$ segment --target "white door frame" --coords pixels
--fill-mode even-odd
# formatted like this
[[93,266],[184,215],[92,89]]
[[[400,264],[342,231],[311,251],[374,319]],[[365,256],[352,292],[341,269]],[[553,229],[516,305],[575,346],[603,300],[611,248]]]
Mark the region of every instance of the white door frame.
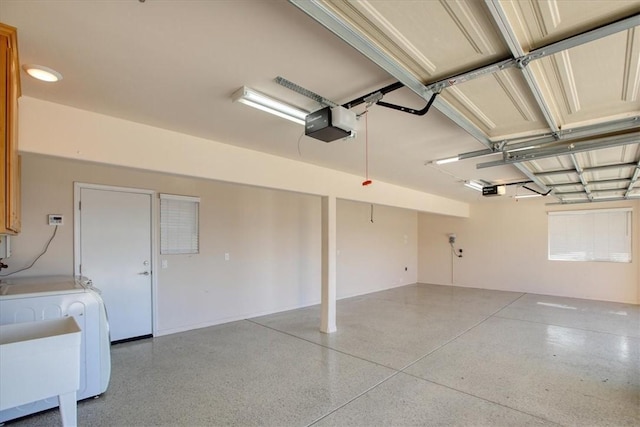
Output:
[[95,184],[74,182],[74,275],[79,276],[81,255],[80,246],[80,203],[81,188],[131,193],[148,194],[151,198],[151,249],[151,278],[152,330],[152,334],[156,337],[157,325],[157,268],[158,264],[157,259],[157,238],[158,210],[156,200],[156,196],[157,192],[153,190]]

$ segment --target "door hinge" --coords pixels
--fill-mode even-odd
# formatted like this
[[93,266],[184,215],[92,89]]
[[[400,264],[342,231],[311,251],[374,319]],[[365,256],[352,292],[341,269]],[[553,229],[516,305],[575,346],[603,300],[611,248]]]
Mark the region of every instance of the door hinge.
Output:
[[79,268],[79,274],[82,275],[82,266],[80,263]]
[[81,210],[81,201],[79,201],[79,210]]

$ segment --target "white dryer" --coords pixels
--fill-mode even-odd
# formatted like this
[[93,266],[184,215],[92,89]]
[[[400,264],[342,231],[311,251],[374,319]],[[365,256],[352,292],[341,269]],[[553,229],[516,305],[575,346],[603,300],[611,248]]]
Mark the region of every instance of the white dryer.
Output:
[[[91,281],[83,277],[58,276],[18,278],[0,281],[0,324],[8,324],[52,319],[73,316],[81,329],[80,387],[76,394],[78,400],[96,396],[106,391],[109,383],[111,366],[109,328],[105,308],[98,289],[92,286]],[[0,423],[58,406],[57,396],[25,405],[0,411]]]

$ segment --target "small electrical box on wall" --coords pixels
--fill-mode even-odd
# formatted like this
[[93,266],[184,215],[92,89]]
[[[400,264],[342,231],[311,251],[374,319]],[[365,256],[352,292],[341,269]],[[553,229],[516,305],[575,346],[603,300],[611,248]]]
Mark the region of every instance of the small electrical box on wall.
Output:
[[50,225],[59,226],[63,225],[63,215],[59,214],[49,214],[48,217],[48,224]]

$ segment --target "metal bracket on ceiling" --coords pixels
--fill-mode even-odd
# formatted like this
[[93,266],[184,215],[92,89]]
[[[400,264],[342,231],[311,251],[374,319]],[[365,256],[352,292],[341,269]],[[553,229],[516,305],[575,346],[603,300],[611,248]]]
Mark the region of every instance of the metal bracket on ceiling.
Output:
[[[614,163],[606,165],[597,166],[589,167],[584,167],[582,172],[593,172],[609,170],[617,170],[621,168],[640,168],[635,162],[631,163],[628,162],[624,163]],[[576,172],[574,168],[569,169],[561,169],[538,172],[534,174],[537,177],[546,177],[556,175],[562,175],[571,174]]]
[[629,132],[629,133],[617,135],[609,135],[601,137],[572,142],[568,141],[549,147],[545,147],[524,151],[519,151],[515,152],[505,151],[503,160],[477,164],[476,167],[479,169],[507,164],[513,164],[545,158],[567,155],[574,153],[596,150],[618,146],[638,143],[638,132]]
[[630,197],[636,182],[640,179],[640,159],[637,164],[628,187],[624,195],[625,199],[629,199]]
[[280,85],[284,87],[300,94],[319,103],[324,106],[335,107],[340,105],[316,93],[311,91],[288,80],[280,76],[275,78],[275,82]]
[[570,157],[572,163],[577,173],[584,191],[590,201],[594,200],[594,197],[589,187],[589,184],[587,180],[584,175],[583,170],[576,156],[573,152],[569,157]]
[[364,101],[366,102],[367,106],[367,108],[376,103],[382,100],[383,96],[383,93],[379,91],[376,92],[368,95],[364,97]]
[[[490,73],[497,72],[516,65],[514,58],[526,56],[516,40],[508,40],[514,43],[510,48],[514,57],[467,72],[452,78],[446,79],[426,85],[395,59],[382,50],[345,19],[320,0],[288,0],[293,4],[400,81],[400,88],[404,85],[426,100],[434,93],[452,85],[461,83]],[[640,25],[640,13],[579,34],[532,51],[526,54],[528,61],[545,57]],[[446,116],[488,148],[491,149],[492,143],[487,135],[468,119],[444,101],[437,101],[434,106]],[[637,126],[623,123],[604,123],[588,129],[581,130],[581,137],[592,136],[599,133],[622,130]],[[550,113],[546,118],[554,135],[549,136],[539,135],[535,142],[538,146],[548,142],[555,142],[564,135],[559,135]],[[498,0],[485,0],[500,28],[504,15]],[[546,188],[530,169],[517,162],[510,162],[525,175],[535,181],[537,185]],[[525,67],[520,70],[533,82],[531,71]],[[542,104],[541,95],[533,86],[532,92]],[[504,35],[509,36],[511,32],[503,25],[501,29]],[[530,146],[532,142],[524,142],[517,145]],[[352,105],[342,105],[350,109]]]
[[[374,104],[399,111],[421,116],[427,113],[435,100],[438,93],[433,93],[426,106],[420,110],[416,110],[412,108],[396,105],[382,101],[385,94],[398,89],[404,86],[401,82],[397,82],[343,104],[342,107],[349,109],[363,103],[367,103],[367,108]],[[275,78],[275,82],[286,88],[298,93],[325,106],[335,107],[340,105],[314,92],[292,82],[280,76]]]
[[522,57],[515,60],[516,64],[515,67],[521,70],[522,70],[528,65],[531,59],[526,56]]
[[541,192],[534,189],[530,187],[525,184],[521,187],[544,197],[545,197],[550,194],[553,190],[554,189],[547,189],[549,190],[545,192]]
[[388,93],[404,87],[404,84],[400,82],[396,82],[377,90],[357,98],[346,103],[342,104],[343,107],[349,109],[356,106],[366,102],[372,96],[374,96],[379,93],[383,95],[383,96]]
[[392,84],[343,104],[342,106],[346,108],[351,108],[366,102],[370,106],[374,103],[380,106],[420,116],[425,115],[429,110],[439,92],[434,92],[423,109],[418,110],[408,107],[400,106],[382,101],[384,95],[391,92],[404,87],[404,83],[397,82]]
[[[515,61],[513,57],[448,79],[426,85],[410,72],[395,59],[382,50],[374,43],[363,35],[358,29],[320,0],[288,0],[293,4],[397,79],[417,94],[426,100],[434,93],[454,84],[458,84],[480,76],[515,66]],[[539,59],[607,36],[640,25],[640,13],[599,27],[540,48],[528,53],[526,58]],[[488,148],[491,144],[490,139],[464,116],[444,102],[436,102],[435,107]],[[500,29],[507,37],[512,35],[512,31],[508,31],[504,14],[498,0],[485,0]],[[518,51],[514,56],[521,57],[525,55],[516,40],[509,39],[511,51]]]
[[383,101],[379,101],[375,104],[385,107],[408,113],[415,115],[422,116],[426,114],[429,110],[435,100],[435,99],[438,94],[436,91],[431,97],[427,104],[424,108],[420,110],[416,110],[408,107],[399,106],[394,104],[387,103]]
[[505,140],[502,141],[493,143],[491,149],[493,150],[491,151],[498,152],[503,151],[504,146],[507,144],[507,141]]

